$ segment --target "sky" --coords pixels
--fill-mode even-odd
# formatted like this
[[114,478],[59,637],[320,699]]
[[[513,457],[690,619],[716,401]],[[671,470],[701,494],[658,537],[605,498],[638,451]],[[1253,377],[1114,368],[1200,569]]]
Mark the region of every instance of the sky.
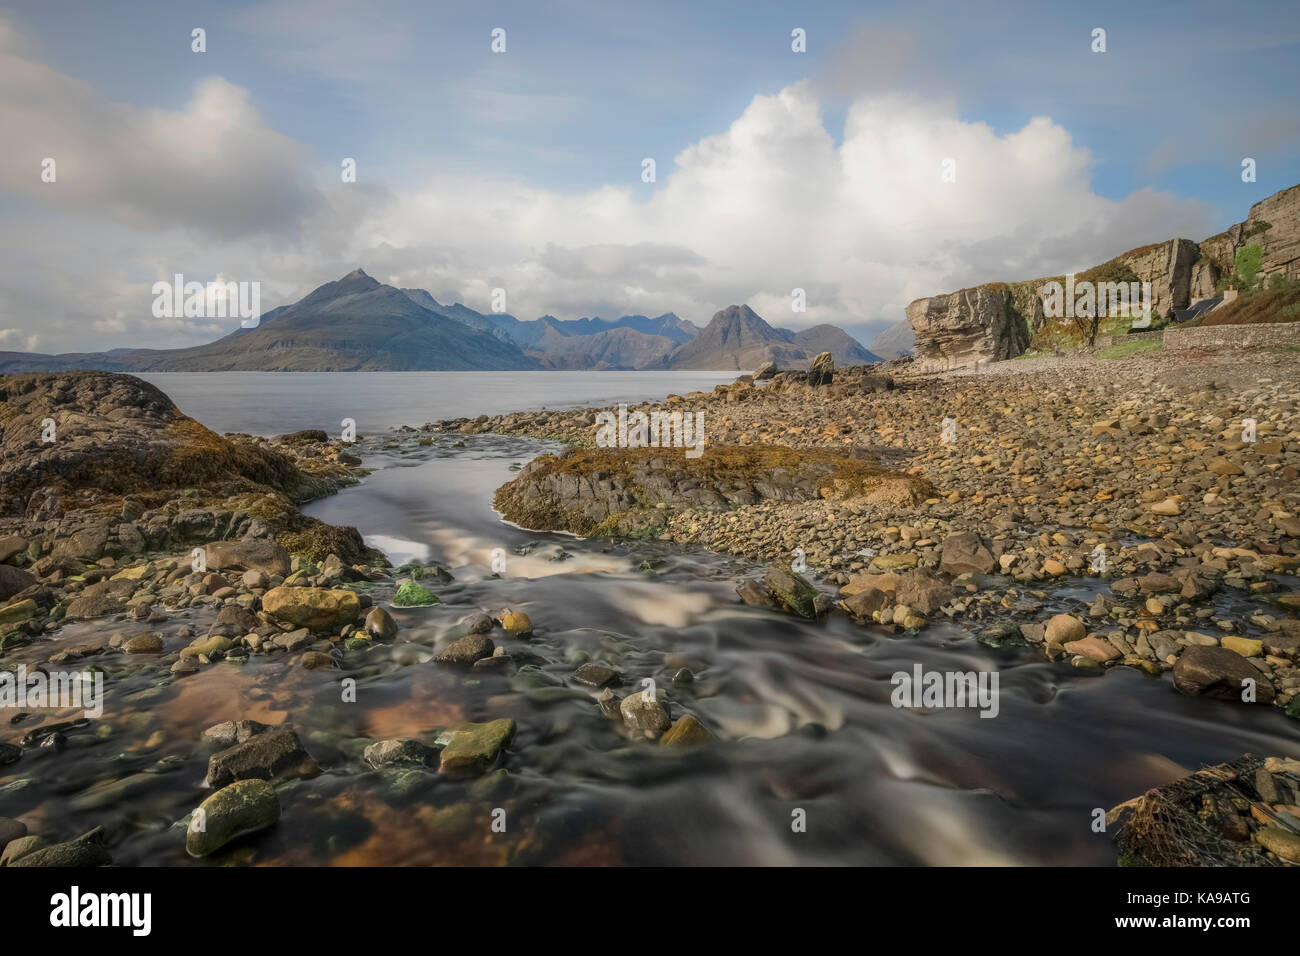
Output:
[[[1139,245],[1176,236],[1200,240],[1244,219],[1250,205],[1300,181],[1300,3],[1163,3],[925,2],[487,2],[307,0],[112,3],[41,0],[0,6],[0,350],[59,352],[196,345],[231,331],[239,320],[154,317],[152,285],[159,280],[260,282],[263,309],[287,303],[359,266],[378,280],[490,312],[495,288],[519,318],[678,314],[701,325],[726,305],[745,302],[775,326],[798,329],[830,321],[864,341],[901,318],[908,301],[984,282],[1030,278],[1086,268]],[[1255,160],[1255,182],[1242,182],[1243,159]],[[356,182],[343,182],[343,160],[355,160]],[[205,30],[205,52],[193,51],[193,29]],[[42,180],[44,160],[55,159],[55,181]],[[493,30],[504,30],[504,52],[493,51]]]

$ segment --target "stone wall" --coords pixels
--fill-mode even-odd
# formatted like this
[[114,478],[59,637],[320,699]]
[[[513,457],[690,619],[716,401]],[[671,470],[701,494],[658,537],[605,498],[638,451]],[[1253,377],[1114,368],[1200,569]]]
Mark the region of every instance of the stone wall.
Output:
[[1167,329],[1163,333],[1163,348],[1167,350],[1198,348],[1249,348],[1288,345],[1300,345],[1300,322],[1286,323],[1266,323],[1247,325],[1204,326],[1200,327]]

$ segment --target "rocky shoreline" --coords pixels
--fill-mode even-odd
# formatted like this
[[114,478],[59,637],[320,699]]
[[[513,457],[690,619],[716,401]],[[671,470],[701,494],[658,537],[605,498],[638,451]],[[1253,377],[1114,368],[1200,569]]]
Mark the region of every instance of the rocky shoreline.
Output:
[[[914,377],[905,362],[867,369],[766,372],[705,393],[668,398],[664,406],[705,413],[708,445],[696,461],[676,449],[596,449],[592,409],[525,413],[427,424],[362,441],[371,450],[456,442],[459,435],[502,434],[561,440],[569,450],[537,458],[497,492],[498,509],[528,528],[698,545],[769,564],[766,575],[739,584],[739,601],[811,619],[834,613],[905,639],[939,619],[959,622],[990,647],[1024,643],[1079,668],[1131,667],[1156,678],[1168,670],[1178,691],[1242,703],[1243,681],[1254,687],[1252,700],[1300,718],[1299,519],[1300,434],[1292,426],[1299,393],[1295,355],[1190,356],[1178,366],[1136,359],[1099,368],[1087,362],[970,376]],[[362,673],[371,650],[398,640],[398,609],[436,608],[453,577],[435,564],[392,567],[355,532],[303,517],[297,506],[362,478],[357,451],[314,431],[267,439],[216,435],[177,412],[161,392],[127,375],[72,373],[3,378],[0,561],[0,671],[19,667],[136,674],[163,686],[232,662],[280,661],[289,672]],[[432,724],[422,735],[357,740],[347,753],[305,742],[293,730],[230,713],[193,744],[209,756],[203,814],[175,821],[189,854],[201,858],[281,819],[277,788],[336,768],[403,778],[491,776],[516,737],[515,719],[491,714]],[[584,662],[569,677],[626,738],[673,747],[708,743],[716,734],[672,698],[693,679],[683,658],[668,691],[615,693],[622,676],[602,663]],[[519,610],[480,608],[440,631],[431,661],[453,672],[533,679],[532,622]],[[97,865],[111,860],[103,832],[28,834],[25,824],[0,816],[0,865]],[[34,756],[92,745],[105,727],[83,719],[23,713],[13,719],[14,743],[0,742],[0,767],[22,770]],[[80,643],[47,640],[96,620],[107,625]],[[1064,611],[1052,591],[1081,582],[1092,588]],[[1256,418],[1256,441],[1240,440],[1242,417]],[[940,433],[945,417],[956,423],[955,442]],[[56,424],[54,441],[40,441],[47,418]],[[1288,861],[1286,841],[1263,851]]]
[[[908,362],[835,372],[829,384],[810,385],[808,372],[776,373],[767,383],[746,375],[709,393],[667,397],[663,407],[705,414],[709,447],[689,468],[679,452],[608,449],[593,454],[593,409],[528,413],[431,423],[427,430],[519,434],[568,442],[582,451],[536,461],[497,494],[505,517],[535,529],[644,534],[774,563],[763,586],[741,585],[742,600],[789,606],[772,580],[787,577],[795,554],[844,611],[863,623],[915,630],[937,615],[960,621],[990,642],[1029,642],[1080,667],[1132,666],[1153,675],[1172,669],[1179,689],[1227,697],[1243,677],[1258,682],[1258,698],[1300,718],[1300,581],[1300,435],[1294,424],[1300,399],[1300,359],[1294,353],[1244,352],[1122,361],[1076,359],[1024,368],[1006,361],[974,375],[910,376]],[[914,483],[912,494],[874,496],[870,490],[845,493],[824,482],[800,495],[784,493],[769,480],[771,467],[758,459],[776,446],[797,469],[802,455],[832,455]],[[1049,591],[1079,578],[1095,581],[1095,594],[1072,614],[1045,614]],[[746,488],[708,464],[742,459],[748,449],[755,465]],[[1214,606],[1225,594],[1252,603],[1246,621]],[[1253,440],[1242,440],[1245,419],[1254,419]],[[645,461],[663,462],[648,483]],[[915,494],[923,481],[933,493]]]
[[[414,647],[400,640],[396,614],[439,608],[453,576],[435,563],[393,567],[351,527],[335,527],[302,515],[297,506],[359,481],[365,473],[353,450],[428,446],[432,439],[377,436],[350,447],[319,432],[298,432],[269,440],[243,435],[218,436],[178,412],[161,391],[131,376],[86,372],[13,376],[0,380],[4,457],[0,472],[0,500],[9,504],[0,521],[0,695],[15,742],[0,741],[0,773],[20,775],[9,787],[25,785],[34,759],[113,742],[119,729],[42,698],[16,696],[17,680],[40,678],[53,686],[59,675],[148,682],[151,693],[217,667],[263,662],[280,665],[284,680],[296,671],[336,674],[345,699],[387,646],[403,645],[398,662],[412,663]],[[428,779],[487,779],[471,793],[503,795],[498,766],[517,729],[511,717],[436,723],[419,736],[304,743],[289,721],[277,727],[236,715],[209,727],[184,752],[208,759],[203,802],[173,826],[190,857],[209,857],[234,841],[275,826],[281,817],[279,789],[330,771],[382,774],[400,791],[419,787]],[[478,608],[439,630],[435,649],[417,658],[465,675],[510,674],[526,679],[541,660],[527,648],[534,626],[524,612],[505,607],[490,613]],[[616,694],[619,672],[591,662],[575,669],[570,680],[598,696],[598,709],[629,740],[659,740],[664,747],[688,747],[714,737],[687,711],[671,719],[667,692]],[[75,836],[52,829],[34,834],[19,820],[0,815],[0,866],[98,866],[113,862],[103,826]],[[110,803],[178,766],[173,756],[120,779],[100,779],[79,801],[88,807]],[[129,746],[148,752],[164,738],[160,731]],[[65,640],[69,628],[85,639]]]

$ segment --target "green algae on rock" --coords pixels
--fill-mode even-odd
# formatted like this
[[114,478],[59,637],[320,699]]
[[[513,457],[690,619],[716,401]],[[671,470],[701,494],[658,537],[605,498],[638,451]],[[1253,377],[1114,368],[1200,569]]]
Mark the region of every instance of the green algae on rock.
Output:
[[186,832],[186,851],[193,857],[207,856],[239,837],[269,828],[279,821],[281,810],[278,798],[273,787],[263,780],[249,779],[234,782],[205,799],[191,819]]
[[428,589],[412,580],[404,582],[398,587],[393,596],[392,605],[403,608],[429,606],[440,604],[440,599]]

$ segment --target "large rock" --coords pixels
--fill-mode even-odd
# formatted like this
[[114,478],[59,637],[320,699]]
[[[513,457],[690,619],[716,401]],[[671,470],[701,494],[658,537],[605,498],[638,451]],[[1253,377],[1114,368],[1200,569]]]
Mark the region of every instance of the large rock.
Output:
[[232,639],[242,637],[257,629],[261,623],[253,613],[239,604],[229,604],[222,607],[216,619],[207,632],[208,636],[218,636]]
[[833,357],[830,352],[821,352],[812,359],[808,374],[808,384],[815,387],[831,385],[833,381],[834,367]]
[[10,565],[0,565],[0,602],[6,602],[15,595],[38,583],[37,579],[28,572]]
[[280,805],[275,791],[269,783],[258,779],[247,779],[230,784],[202,801],[186,832],[186,850],[192,857],[202,857],[214,852],[239,837],[266,829],[274,825],[280,817]]
[[230,570],[248,571],[253,570],[262,572],[269,576],[276,575],[287,577],[291,570],[291,560],[287,549],[273,541],[261,539],[250,539],[241,541],[221,541],[209,543],[205,547],[207,569],[219,571]]
[[452,775],[464,775],[481,773],[491,768],[505,748],[513,738],[516,728],[514,719],[504,718],[484,723],[467,723],[453,730],[449,741],[442,751],[440,763],[440,772]]
[[9,867],[42,868],[83,868],[107,866],[112,862],[111,856],[103,844],[103,828],[97,828],[89,833],[70,841],[39,848],[26,853],[9,863]]
[[[915,336],[915,353],[922,370],[937,370],[975,366],[985,362],[1010,359],[1024,352],[1030,341],[1030,326],[1036,317],[1022,315],[1017,309],[1011,289],[996,284],[915,300],[906,307],[906,316]],[[1041,301],[1034,298],[1041,313]]]
[[0,628],[8,628],[24,622],[36,616],[40,610],[35,601],[29,598],[0,608]]
[[670,727],[670,720],[662,705],[656,697],[648,697],[644,692],[637,692],[629,695],[621,701],[620,710],[624,726],[635,734],[652,739],[659,739]]
[[1086,637],[1086,628],[1082,621],[1073,615],[1065,614],[1057,614],[1050,619],[1046,625],[1045,636],[1046,643],[1050,645],[1062,645],[1082,640]]
[[363,754],[364,761],[370,766],[375,769],[391,765],[431,766],[438,763],[438,751],[415,738],[395,738],[376,742],[367,746]]
[[6,817],[0,816],[0,852],[11,842],[27,835],[27,826],[20,821]]
[[495,649],[495,643],[489,638],[480,634],[469,634],[449,644],[433,658],[438,663],[469,667],[482,658],[490,657]]
[[717,738],[693,716],[689,714],[685,714],[676,721],[663,735],[660,740],[660,745],[667,747],[687,747],[707,743]]
[[1246,680],[1254,681],[1256,703],[1271,703],[1275,693],[1268,680],[1242,656],[1229,649],[1213,646],[1195,646],[1187,649],[1179,657],[1173,669],[1174,686],[1182,693],[1195,696],[1206,696],[1223,700],[1241,702]]
[[996,566],[996,560],[977,534],[973,532],[964,532],[947,537],[942,544],[940,564],[941,570],[954,575],[969,573],[990,573]]
[[764,582],[768,592],[779,605],[790,612],[806,618],[816,618],[820,613],[818,601],[819,592],[813,585],[792,570],[789,562],[775,562],[768,567]]
[[278,620],[316,631],[326,631],[354,623],[360,611],[360,602],[356,593],[348,590],[304,587],[278,587],[267,592],[262,599],[263,610]]
[[924,614],[931,614],[953,599],[954,591],[944,580],[926,569],[916,568],[901,574],[895,592],[895,602]]
[[1167,317],[1173,309],[1182,309],[1189,305],[1193,268],[1199,256],[1199,249],[1196,243],[1186,239],[1172,239],[1165,242],[1133,250],[1118,257],[1117,261],[1131,269],[1140,282],[1151,282],[1151,301],[1153,312]]
[[296,734],[292,730],[282,729],[254,735],[244,742],[212,755],[209,761],[207,784],[215,788],[223,787],[238,780],[256,779],[267,780],[289,776],[315,776],[321,769],[303,748]]
[[[95,371],[6,375],[0,385],[0,402],[6,409],[4,428],[0,435],[0,500],[6,504],[40,489],[94,488],[101,496],[255,482],[287,491],[295,490],[303,475],[282,454],[247,443],[230,442],[182,414],[159,388],[133,376]],[[53,417],[57,429],[55,442],[41,443],[42,421]]]

